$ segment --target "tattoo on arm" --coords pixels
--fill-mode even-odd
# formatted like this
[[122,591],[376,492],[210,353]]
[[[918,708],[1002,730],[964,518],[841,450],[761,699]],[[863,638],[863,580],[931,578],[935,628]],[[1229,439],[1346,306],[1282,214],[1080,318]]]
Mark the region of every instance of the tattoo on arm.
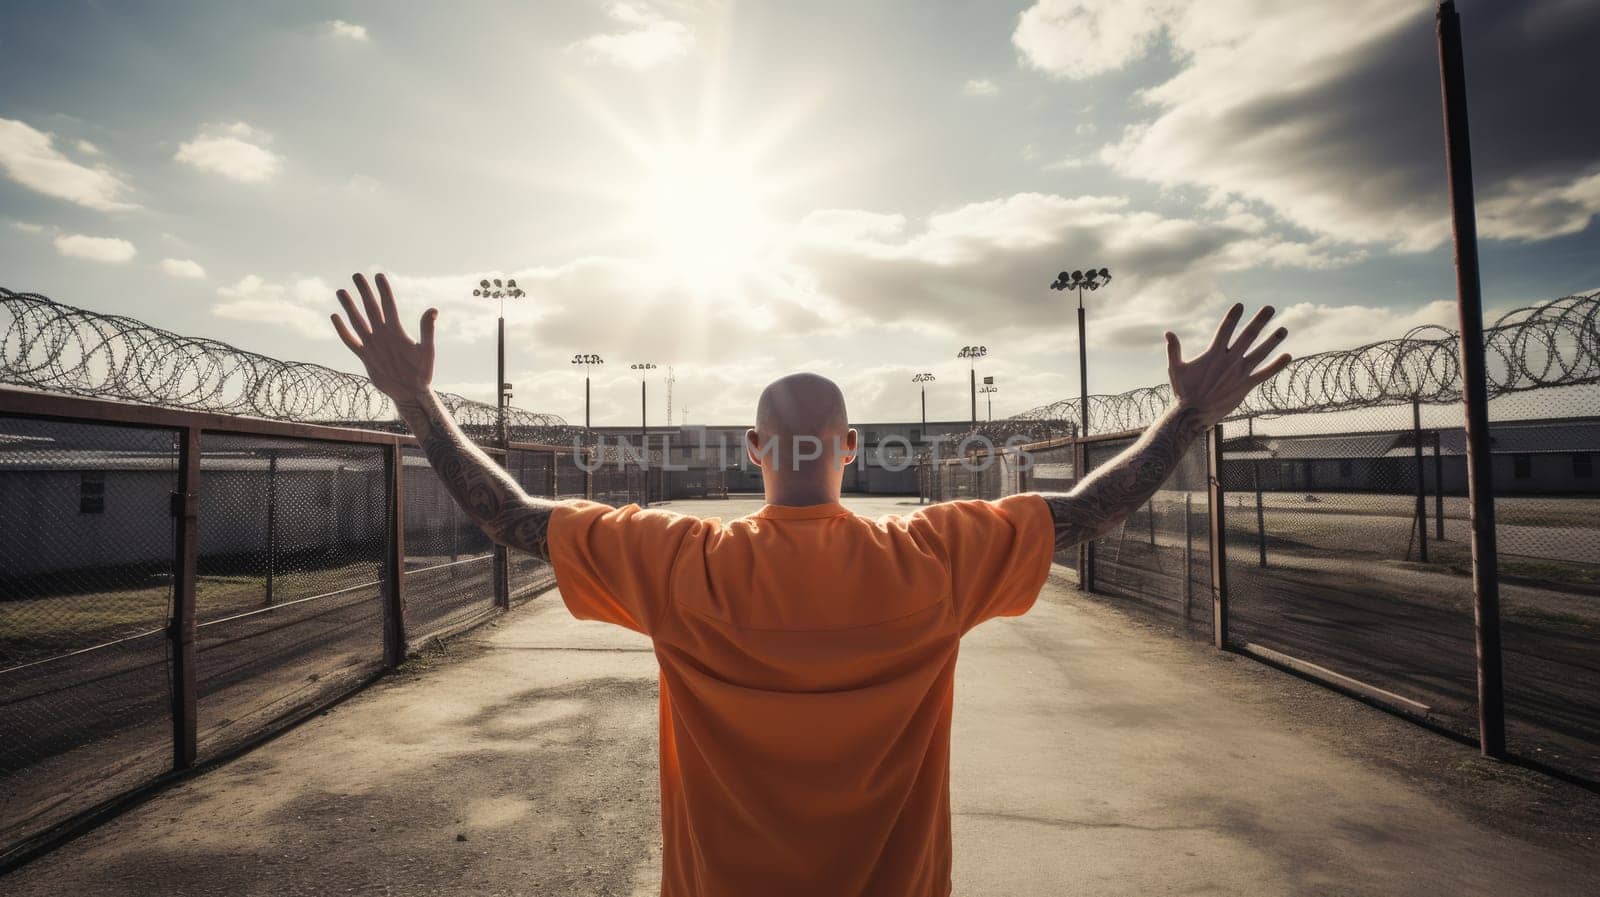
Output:
[[1139,440],[1107,464],[1093,472],[1070,493],[1042,493],[1054,518],[1057,551],[1061,551],[1083,542],[1105,535],[1140,505],[1149,500],[1175,470],[1192,442],[1208,430],[1211,425],[1191,408],[1180,405],[1173,408],[1147,430]]
[[408,424],[434,470],[456,501],[490,538],[498,543],[549,559],[548,526],[557,502],[527,495],[504,469],[468,439],[433,392],[429,390],[412,399],[396,402],[397,409]]

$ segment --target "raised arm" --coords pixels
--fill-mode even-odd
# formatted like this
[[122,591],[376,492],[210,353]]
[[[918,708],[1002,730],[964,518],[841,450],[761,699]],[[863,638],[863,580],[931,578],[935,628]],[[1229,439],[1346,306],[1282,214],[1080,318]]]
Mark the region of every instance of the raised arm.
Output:
[[496,542],[548,559],[547,527],[557,502],[527,495],[503,469],[465,436],[431,388],[435,354],[434,327],[438,312],[430,307],[421,317],[419,341],[413,341],[403,329],[391,289],[384,274],[376,275],[377,297],[362,274],[353,276],[365,310],[365,315],[345,289],[336,293],[349,319],[348,325],[335,313],[331,319],[340,338],[362,360],[374,385],[391,398],[440,479],[467,514]]
[[1057,551],[1107,534],[1131,512],[1150,499],[1174,471],[1192,442],[1234,410],[1252,388],[1280,371],[1291,359],[1286,353],[1256,370],[1288,334],[1281,326],[1257,346],[1252,346],[1275,311],[1270,306],[1262,308],[1233,341],[1234,330],[1243,313],[1243,306],[1237,303],[1228,311],[1206,351],[1190,361],[1183,361],[1179,341],[1171,331],[1165,334],[1174,404],[1134,444],[1091,474],[1069,493],[1043,493],[1054,519]]

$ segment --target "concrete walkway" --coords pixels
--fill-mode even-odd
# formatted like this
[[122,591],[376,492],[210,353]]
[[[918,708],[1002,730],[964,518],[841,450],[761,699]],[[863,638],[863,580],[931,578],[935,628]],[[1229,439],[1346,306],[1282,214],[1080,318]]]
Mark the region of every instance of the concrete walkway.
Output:
[[[1471,750],[1277,671],[1180,639],[1052,584],[1030,616],[987,623],[969,636],[960,661],[953,768],[957,895],[1343,894],[1579,895],[1600,889],[1600,807],[1595,796],[1513,768],[1481,762]],[[0,892],[19,897],[122,895],[653,895],[659,870],[654,659],[646,642],[620,630],[571,620],[552,593],[234,762],[176,787],[0,881]]]

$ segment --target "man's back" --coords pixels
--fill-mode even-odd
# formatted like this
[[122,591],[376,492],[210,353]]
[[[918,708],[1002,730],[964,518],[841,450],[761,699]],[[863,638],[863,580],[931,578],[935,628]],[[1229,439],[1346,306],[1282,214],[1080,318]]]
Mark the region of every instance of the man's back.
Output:
[[903,517],[863,518],[835,503],[806,507],[771,506],[725,525],[664,512],[576,503],[556,513],[550,525],[551,554],[562,594],[575,616],[620,624],[652,636],[661,668],[661,754],[665,895],[852,894],[944,895],[950,882],[949,741],[955,663],[960,635],[989,616],[1023,613],[1036,597],[1052,559],[1053,525],[1049,509],[1034,495],[998,502],[955,502]]

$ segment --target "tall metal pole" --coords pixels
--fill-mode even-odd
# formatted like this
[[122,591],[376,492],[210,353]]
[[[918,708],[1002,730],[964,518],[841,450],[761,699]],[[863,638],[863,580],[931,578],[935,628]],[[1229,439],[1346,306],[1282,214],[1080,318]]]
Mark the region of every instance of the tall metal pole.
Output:
[[1227,580],[1225,505],[1225,491],[1223,481],[1223,425],[1219,423],[1209,431],[1207,441],[1210,570],[1212,597],[1212,621],[1214,645],[1219,649],[1227,649],[1229,645],[1229,594]]
[[508,448],[508,433],[506,420],[505,373],[505,322],[502,314],[498,319],[497,348],[497,379],[496,383],[497,405],[497,431],[500,448],[504,449]]
[[971,423],[975,427],[977,421],[976,412],[976,398],[977,392],[975,370],[975,362],[969,368],[971,387]]
[[586,371],[585,378],[585,429],[591,429],[591,402],[590,377]]
[[921,410],[922,438],[927,440],[926,407],[926,388],[924,385],[921,389]]
[[1457,277],[1459,329],[1471,529],[1479,714],[1480,750],[1487,758],[1505,756],[1503,675],[1495,524],[1481,299],[1464,66],[1459,16],[1453,0],[1442,0],[1436,13],[1447,171],[1451,202],[1454,257]]
[[642,507],[648,507],[650,490],[648,456],[647,413],[647,382],[642,376],[641,381],[641,448],[640,452],[643,484],[642,492],[643,498]]
[[1078,292],[1079,301],[1077,312],[1080,372],[1080,399],[1079,432],[1085,438],[1089,433],[1089,415],[1087,399],[1087,375],[1086,352],[1085,312],[1081,299],[1081,288]]

